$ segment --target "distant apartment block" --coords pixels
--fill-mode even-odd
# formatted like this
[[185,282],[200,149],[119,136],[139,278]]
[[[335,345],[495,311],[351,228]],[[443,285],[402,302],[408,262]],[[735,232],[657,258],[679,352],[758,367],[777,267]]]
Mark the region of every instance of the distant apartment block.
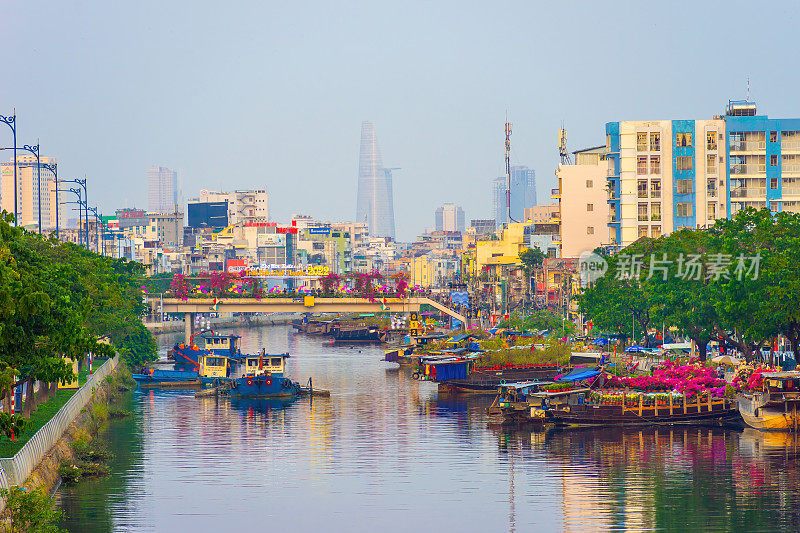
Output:
[[485,236],[489,235],[494,234],[497,228],[497,222],[493,219],[472,219],[470,222],[470,227],[474,229],[475,234],[478,236]]
[[[43,167],[37,170],[37,162],[36,157],[30,154],[17,154],[17,206],[18,222],[19,226],[38,227],[41,206],[41,222],[44,230],[54,229],[56,225],[56,196],[54,175],[50,171]],[[15,196],[14,187],[14,163],[12,158],[9,162],[0,164],[0,210],[5,210],[13,214],[15,209],[14,200]],[[56,165],[56,158],[40,156],[40,164]],[[74,201],[75,197],[68,193],[63,193],[58,202]],[[60,217],[60,223],[64,224],[64,210],[61,206]]]
[[464,233],[465,229],[465,221],[464,212],[461,207],[451,203],[447,203],[435,210],[435,231],[457,232]]
[[524,211],[524,222],[530,222],[541,223],[548,222],[555,217],[559,210],[558,202],[552,204],[538,205],[526,208]]
[[227,224],[235,224],[239,222],[251,223],[256,222],[265,222],[269,221],[268,196],[266,190],[261,189],[257,190],[240,190],[228,192],[201,190],[198,198],[188,200],[189,205],[201,203],[212,203],[216,204],[227,202]]
[[148,203],[148,212],[153,213],[163,213],[174,212],[178,203],[177,172],[165,167],[156,166],[152,166],[147,169]]

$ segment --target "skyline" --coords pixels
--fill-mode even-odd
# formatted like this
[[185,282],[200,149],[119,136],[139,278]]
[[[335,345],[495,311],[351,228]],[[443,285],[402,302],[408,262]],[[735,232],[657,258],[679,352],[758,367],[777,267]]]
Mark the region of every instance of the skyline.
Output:
[[[18,112],[20,144],[41,140],[42,152],[59,158],[61,178],[88,177],[91,201],[107,212],[125,205],[146,206],[145,168],[155,164],[179,170],[187,199],[202,189],[266,188],[275,202],[274,219],[285,220],[293,212],[305,212],[321,219],[348,219],[355,210],[358,126],[365,119],[380,125],[382,144],[392,147],[392,163],[404,169],[394,192],[398,239],[408,241],[423,229],[436,207],[445,201],[463,205],[468,219],[491,217],[490,180],[503,174],[503,125],[507,111],[513,125],[512,164],[525,165],[538,172],[537,194],[546,204],[558,164],[557,129],[565,123],[570,151],[604,143],[604,123],[618,120],[707,119],[722,112],[728,99],[744,98],[750,78],[750,96],[768,116],[800,117],[793,93],[800,76],[763,48],[718,46],[712,55],[697,53],[708,48],[708,28],[738,27],[745,3],[725,2],[688,6],[601,6],[588,3],[568,6],[509,3],[498,8],[455,4],[388,6],[356,4],[346,8],[321,4],[251,5],[231,12],[185,3],[163,6],[148,1],[135,6],[94,4],[62,5],[52,2],[37,5],[5,4],[0,11],[6,23],[0,55],[9,82],[0,87],[0,113]],[[792,4],[748,14],[748,38],[769,40],[771,48],[790,49],[798,9]],[[27,28],[39,27],[34,40]]]

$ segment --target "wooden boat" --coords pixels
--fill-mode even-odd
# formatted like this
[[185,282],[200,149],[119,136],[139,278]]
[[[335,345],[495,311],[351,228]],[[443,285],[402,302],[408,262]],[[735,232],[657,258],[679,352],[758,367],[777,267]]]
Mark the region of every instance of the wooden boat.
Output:
[[485,395],[497,395],[499,387],[507,383],[514,383],[531,381],[542,382],[551,382],[555,376],[564,372],[563,368],[558,365],[527,365],[502,368],[488,369],[483,369],[474,366],[467,377],[463,379],[454,379],[438,383],[439,394],[462,394]]
[[668,395],[668,401],[652,401],[646,400],[650,395],[643,393],[629,393],[622,393],[622,398],[616,405],[590,401],[585,398],[576,398],[569,402],[555,406],[542,402],[538,409],[533,409],[531,416],[544,417],[546,421],[559,426],[610,426],[671,424],[713,424],[720,425],[734,420],[737,416],[736,403],[725,398],[713,399],[710,392],[688,400],[684,395],[677,402],[673,394]]
[[492,404],[487,410],[490,425],[518,425],[528,423],[532,423],[540,425],[545,423],[545,418],[541,416],[532,416],[532,412],[542,404],[541,398],[548,398],[550,403],[564,401],[567,396],[574,394],[579,395],[589,390],[582,388],[577,390],[549,392],[543,392],[541,388],[553,382],[523,381],[522,382],[508,383],[500,385],[497,390],[497,396]]
[[375,327],[363,325],[350,325],[332,324],[329,329],[329,334],[332,336],[335,343],[378,343],[385,342],[387,333],[385,330]]
[[798,410],[800,403],[800,371],[789,371],[787,372],[771,372],[762,374],[763,388],[761,392],[747,393],[739,393],[737,397],[739,413],[746,424],[753,428],[764,431],[792,431],[797,432],[800,427],[800,420]]

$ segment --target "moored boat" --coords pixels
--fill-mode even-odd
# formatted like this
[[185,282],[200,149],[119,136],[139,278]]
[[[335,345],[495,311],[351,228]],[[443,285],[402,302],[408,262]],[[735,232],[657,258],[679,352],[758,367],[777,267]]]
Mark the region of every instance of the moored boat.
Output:
[[244,358],[244,366],[243,375],[229,380],[224,387],[227,394],[232,397],[254,398],[287,397],[295,396],[301,394],[301,385],[284,376],[285,364],[288,354],[274,355],[267,355],[263,354],[256,356],[248,356]]
[[328,333],[332,336],[335,343],[381,343],[386,341],[387,331],[378,327],[362,325],[344,325],[335,323],[330,325]]
[[200,357],[208,353],[234,358],[240,356],[239,342],[240,336],[231,334],[224,335],[210,331],[201,333],[196,333],[191,336],[189,343],[179,343],[174,345],[173,349],[169,352],[168,357],[174,360],[176,369],[181,370],[198,370],[200,365]]
[[798,431],[800,427],[800,420],[798,410],[800,406],[800,371],[790,371],[786,372],[767,372],[761,373],[762,389],[751,392],[741,392],[737,394],[738,409],[745,424],[753,428],[764,431]]

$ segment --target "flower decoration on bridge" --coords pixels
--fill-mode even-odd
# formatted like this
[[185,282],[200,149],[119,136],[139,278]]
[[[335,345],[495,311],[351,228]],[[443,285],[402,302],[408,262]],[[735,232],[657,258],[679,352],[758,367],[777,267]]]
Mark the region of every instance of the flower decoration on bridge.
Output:
[[170,290],[174,293],[176,297],[186,300],[189,294],[189,284],[186,279],[185,275],[179,273],[174,275],[170,285]]

